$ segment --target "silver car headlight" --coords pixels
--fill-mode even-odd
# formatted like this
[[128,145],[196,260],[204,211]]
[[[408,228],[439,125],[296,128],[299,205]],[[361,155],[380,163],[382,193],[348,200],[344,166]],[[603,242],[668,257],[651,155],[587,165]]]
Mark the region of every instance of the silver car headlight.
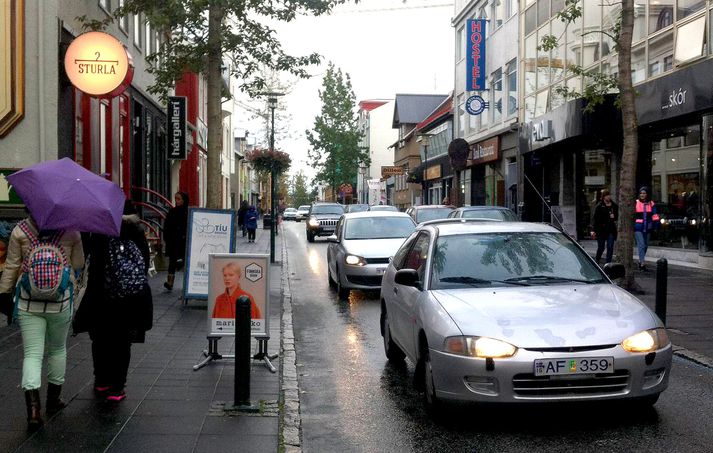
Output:
[[316,227],[320,225],[319,220],[315,217],[310,217],[309,221],[308,222],[309,226]]
[[665,328],[657,328],[640,332],[625,339],[621,344],[623,349],[629,352],[652,352],[670,345],[670,341]]
[[517,351],[517,347],[503,341],[486,337],[455,336],[446,338],[444,344],[444,350],[449,353],[484,358],[503,358],[512,357]]
[[346,255],[345,260],[346,264],[358,266],[363,266],[367,264],[366,260],[363,257],[354,255]]

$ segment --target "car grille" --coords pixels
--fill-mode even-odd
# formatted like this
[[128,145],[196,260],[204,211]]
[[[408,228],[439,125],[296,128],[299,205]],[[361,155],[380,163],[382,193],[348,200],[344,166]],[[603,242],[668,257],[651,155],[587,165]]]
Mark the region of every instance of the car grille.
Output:
[[388,264],[389,262],[389,258],[365,258],[367,264]]
[[381,286],[382,276],[366,276],[348,275],[346,276],[350,283],[357,285],[366,286],[373,286],[377,287]]
[[618,370],[611,374],[564,376],[553,377],[549,376],[536,376],[532,374],[518,374],[513,377],[513,390],[516,395],[526,397],[539,398],[573,396],[584,395],[613,395],[622,393],[628,388],[630,376],[628,370]]
[[338,221],[338,219],[320,219],[319,222],[320,226],[324,227],[327,226],[335,227]]

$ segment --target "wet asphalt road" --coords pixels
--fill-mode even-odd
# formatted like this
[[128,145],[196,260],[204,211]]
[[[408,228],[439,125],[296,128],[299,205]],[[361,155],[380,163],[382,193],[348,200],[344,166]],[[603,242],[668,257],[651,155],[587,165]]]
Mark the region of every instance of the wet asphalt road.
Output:
[[621,406],[607,405],[522,406],[502,408],[475,406],[453,409],[447,418],[432,420],[424,413],[420,394],[412,388],[413,364],[397,367],[388,364],[384,355],[379,328],[379,294],[352,291],[348,301],[340,301],[328,285],[326,269],[327,238],[319,238],[312,245],[306,241],[304,223],[285,222],[284,234],[287,241],[301,403],[303,447],[305,452],[560,452],[584,451],[589,452],[711,452],[713,446],[713,371],[676,357],[669,387],[652,410],[637,412]]

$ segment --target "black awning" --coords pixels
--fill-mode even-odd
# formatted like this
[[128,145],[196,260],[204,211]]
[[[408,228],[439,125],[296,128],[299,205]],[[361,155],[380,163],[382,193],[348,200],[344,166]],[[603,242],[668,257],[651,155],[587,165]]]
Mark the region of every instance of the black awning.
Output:
[[423,176],[425,168],[424,162],[413,169],[409,169],[407,177],[407,182],[421,184],[423,181]]

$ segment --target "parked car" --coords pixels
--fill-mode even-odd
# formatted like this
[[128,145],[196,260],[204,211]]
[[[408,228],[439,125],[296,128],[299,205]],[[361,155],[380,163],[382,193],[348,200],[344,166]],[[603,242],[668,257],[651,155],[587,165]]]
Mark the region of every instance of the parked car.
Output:
[[302,205],[298,207],[295,219],[298,223],[299,221],[307,219],[311,205]]
[[455,210],[455,206],[443,205],[422,205],[420,206],[414,206],[407,209],[406,213],[410,215],[414,220],[418,224],[428,221],[447,218],[451,212]]
[[345,213],[363,212],[369,210],[369,205],[367,204],[347,204],[349,205],[345,205]]
[[504,221],[519,221],[517,215],[510,209],[504,207],[494,206],[469,206],[467,207],[461,207],[457,208],[448,215],[448,218],[471,218],[490,219]]
[[380,211],[395,212],[399,212],[399,210],[397,207],[389,205],[372,205],[369,207],[369,211]]
[[292,220],[292,221],[296,220],[296,216],[298,211],[294,208],[286,208],[283,213],[283,218],[285,221]]
[[412,233],[416,226],[412,219],[404,213],[384,212],[361,212],[344,214],[339,221],[334,234],[328,238],[327,262],[329,286],[336,288],[340,299],[348,298],[350,289],[374,290],[380,288],[382,277],[390,259],[408,236]]
[[316,202],[311,205],[307,218],[306,230],[306,234],[308,242],[314,242],[316,236],[328,236],[333,234],[338,220],[344,214],[344,208],[342,204],[327,202]]
[[416,381],[424,390],[424,402],[429,411],[438,411],[446,401],[487,402],[538,402],[624,400],[641,405],[652,405],[667,387],[672,359],[672,347],[663,324],[645,304],[609,280],[625,276],[621,264],[606,264],[603,272],[580,246],[565,234],[550,226],[541,224],[468,220],[457,221],[449,220],[421,225],[403,244],[387,268],[382,282],[381,297],[381,328],[386,356],[391,361],[399,362],[407,357],[416,364]]

